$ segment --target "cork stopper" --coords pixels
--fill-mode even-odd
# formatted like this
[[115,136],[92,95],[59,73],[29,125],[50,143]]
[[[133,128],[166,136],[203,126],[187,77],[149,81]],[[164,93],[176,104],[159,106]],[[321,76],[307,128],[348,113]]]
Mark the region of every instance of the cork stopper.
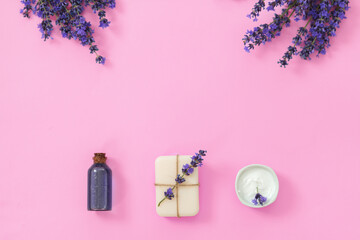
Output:
[[94,163],[105,163],[107,158],[106,159],[105,153],[94,153],[94,158],[93,156]]

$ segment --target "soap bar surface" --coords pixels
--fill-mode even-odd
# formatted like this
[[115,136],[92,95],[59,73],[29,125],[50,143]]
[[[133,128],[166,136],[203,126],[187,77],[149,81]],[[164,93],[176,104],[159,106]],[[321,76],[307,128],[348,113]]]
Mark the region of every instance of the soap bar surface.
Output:
[[179,155],[177,160],[177,156],[162,156],[157,158],[155,162],[155,177],[156,199],[156,211],[159,216],[168,217],[176,217],[195,216],[199,211],[199,193],[198,168],[195,168],[192,174],[184,177],[186,181],[178,185],[178,190],[174,189],[173,191],[175,196],[172,200],[166,199],[158,208],[158,204],[164,197],[164,193],[168,188],[173,186],[176,184],[175,179],[177,175],[177,169],[179,174],[182,175],[181,169],[184,164],[190,164],[191,160],[191,156],[183,155]]

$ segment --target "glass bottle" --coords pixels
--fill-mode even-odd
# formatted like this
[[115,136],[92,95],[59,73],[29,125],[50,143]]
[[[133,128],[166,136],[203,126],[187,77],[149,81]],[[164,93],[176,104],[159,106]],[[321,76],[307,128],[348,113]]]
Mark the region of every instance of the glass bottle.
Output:
[[93,158],[94,164],[89,168],[88,173],[88,202],[87,206],[89,211],[107,211],[111,210],[112,206],[112,172],[106,163],[106,158],[105,153],[95,153]]

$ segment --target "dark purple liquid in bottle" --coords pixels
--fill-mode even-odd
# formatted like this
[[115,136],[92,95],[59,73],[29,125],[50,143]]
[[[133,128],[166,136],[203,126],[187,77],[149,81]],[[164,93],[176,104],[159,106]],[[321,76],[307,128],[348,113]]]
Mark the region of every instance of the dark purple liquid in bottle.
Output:
[[94,159],[94,163],[88,171],[88,210],[93,211],[107,211],[111,210],[112,206],[112,174],[111,169],[107,166],[106,162],[106,158],[104,153],[95,153]]

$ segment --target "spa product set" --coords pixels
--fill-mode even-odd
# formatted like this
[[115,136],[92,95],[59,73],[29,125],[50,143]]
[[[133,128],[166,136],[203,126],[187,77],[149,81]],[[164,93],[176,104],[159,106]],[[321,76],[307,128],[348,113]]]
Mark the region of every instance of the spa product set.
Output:
[[[155,181],[156,203],[156,211],[159,216],[166,217],[182,217],[195,216],[199,211],[199,182],[198,173],[199,169],[203,164],[203,159],[208,151],[200,150],[193,155],[160,156],[155,161]],[[263,165],[256,164],[245,167],[238,172],[235,183],[235,191],[240,201],[245,205],[256,208],[260,208],[269,205],[275,201],[279,190],[279,184],[278,179],[274,171],[269,167]],[[89,211],[107,211],[111,210],[112,204],[112,171],[106,163],[106,158],[105,153],[95,153],[93,158],[94,164],[88,169],[88,200],[87,207]]]

